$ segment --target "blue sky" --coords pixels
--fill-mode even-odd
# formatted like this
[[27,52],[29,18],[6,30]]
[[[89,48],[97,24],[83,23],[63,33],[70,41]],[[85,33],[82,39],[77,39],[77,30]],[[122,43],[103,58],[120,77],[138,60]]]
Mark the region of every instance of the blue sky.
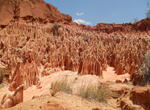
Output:
[[[149,3],[150,5],[150,0],[44,0],[47,2],[57,7],[59,11],[60,11],[63,13],[68,14],[72,16],[73,20],[79,23],[90,25],[94,25],[98,23],[125,23],[132,22],[136,19],[140,20],[141,19],[145,18],[146,15],[144,14],[147,12],[148,8],[147,4]],[[150,6],[149,7],[150,9]]]

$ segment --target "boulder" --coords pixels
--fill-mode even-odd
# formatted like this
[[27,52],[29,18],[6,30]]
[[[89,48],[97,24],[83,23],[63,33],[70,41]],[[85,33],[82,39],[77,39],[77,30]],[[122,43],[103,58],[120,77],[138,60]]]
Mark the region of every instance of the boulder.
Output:
[[131,102],[133,101],[130,101],[130,100],[126,98],[123,98],[117,102],[119,102],[119,107],[120,105],[121,110],[144,110],[141,106],[135,105]]
[[145,105],[143,106],[150,109],[150,88],[148,87],[134,87],[131,92],[130,98],[133,102],[134,104]]
[[15,91],[10,94],[5,94],[2,99],[1,101],[1,105],[3,108],[7,108],[12,107],[18,104],[23,102],[23,95],[24,85],[19,85]]
[[133,84],[133,85],[137,85],[141,83],[142,81],[142,75],[138,73],[135,73],[131,74],[130,78]]

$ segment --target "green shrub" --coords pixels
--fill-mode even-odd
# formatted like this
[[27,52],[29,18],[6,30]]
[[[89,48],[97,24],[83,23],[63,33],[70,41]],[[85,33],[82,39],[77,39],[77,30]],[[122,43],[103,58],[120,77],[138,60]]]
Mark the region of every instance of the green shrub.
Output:
[[89,37],[87,36],[83,36],[83,40],[86,41],[88,41]]
[[54,24],[53,27],[53,28],[57,30],[57,29],[61,27],[62,26],[58,24]]
[[59,32],[59,28],[62,26],[58,24],[54,24],[52,28],[52,31],[53,35],[57,35],[57,37],[60,33]]
[[142,76],[141,84],[144,85],[150,84],[150,51],[148,51],[145,55],[144,62],[140,69],[140,72]]
[[146,18],[150,18],[150,9],[149,9],[146,14]]
[[67,92],[65,93],[70,93],[71,91],[70,87],[66,79],[63,79],[63,80],[52,83],[51,86],[52,93],[50,94],[53,96],[55,96],[56,93],[60,91]]
[[86,87],[80,88],[78,95],[84,98],[94,100],[101,102],[105,102],[111,95],[111,93],[107,85],[103,84],[102,84],[97,87],[92,86],[94,87],[90,86],[92,87]]

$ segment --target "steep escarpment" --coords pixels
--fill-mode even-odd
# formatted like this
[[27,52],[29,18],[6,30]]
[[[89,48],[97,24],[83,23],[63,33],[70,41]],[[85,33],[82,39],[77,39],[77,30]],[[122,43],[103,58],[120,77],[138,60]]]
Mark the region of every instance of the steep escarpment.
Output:
[[12,21],[16,19],[23,19],[33,21],[38,20],[40,22],[59,22],[68,23],[72,21],[72,18],[68,15],[63,14],[61,13],[53,6],[44,2],[43,0],[0,0],[0,25],[7,25]]

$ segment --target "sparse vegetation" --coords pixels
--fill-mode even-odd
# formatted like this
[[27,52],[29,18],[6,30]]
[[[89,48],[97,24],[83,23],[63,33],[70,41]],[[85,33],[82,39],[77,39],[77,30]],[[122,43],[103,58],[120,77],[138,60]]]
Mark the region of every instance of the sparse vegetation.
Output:
[[142,74],[142,78],[141,83],[143,85],[150,84],[150,49],[145,55],[144,63],[143,64],[141,68],[140,69],[140,73]]
[[101,84],[97,87],[95,87],[93,86],[80,88],[78,95],[84,98],[94,100],[101,102],[105,102],[111,95],[111,93],[107,85],[103,84]]
[[150,9],[149,9],[146,14],[146,18],[150,18]]
[[83,36],[83,40],[86,41],[88,41],[89,37],[87,36]]
[[57,37],[60,33],[59,32],[59,28],[62,26],[58,24],[54,24],[52,28],[52,31],[53,35],[57,35]]
[[58,81],[54,82],[51,84],[51,88],[50,89],[52,90],[51,95],[54,96],[55,96],[55,94],[61,91],[68,93],[70,93],[71,90],[69,85],[66,79],[65,79]]

